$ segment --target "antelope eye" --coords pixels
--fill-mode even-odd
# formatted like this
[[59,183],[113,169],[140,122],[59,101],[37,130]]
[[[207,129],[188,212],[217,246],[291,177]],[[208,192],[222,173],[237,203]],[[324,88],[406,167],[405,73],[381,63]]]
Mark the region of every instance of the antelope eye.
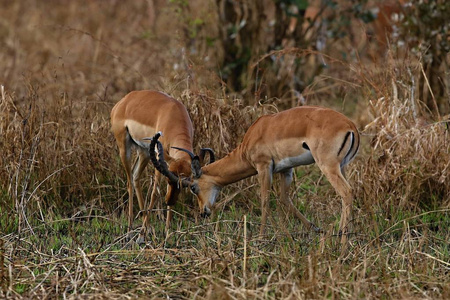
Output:
[[191,192],[196,195],[198,194],[198,187],[195,183],[194,185],[191,185],[190,188]]

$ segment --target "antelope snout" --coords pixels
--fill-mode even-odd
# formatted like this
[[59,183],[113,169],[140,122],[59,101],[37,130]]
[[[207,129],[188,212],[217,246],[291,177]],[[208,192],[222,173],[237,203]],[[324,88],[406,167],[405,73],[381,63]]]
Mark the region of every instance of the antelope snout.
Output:
[[210,216],[211,214],[211,210],[207,207],[206,206],[201,214],[202,215],[200,216],[205,218]]

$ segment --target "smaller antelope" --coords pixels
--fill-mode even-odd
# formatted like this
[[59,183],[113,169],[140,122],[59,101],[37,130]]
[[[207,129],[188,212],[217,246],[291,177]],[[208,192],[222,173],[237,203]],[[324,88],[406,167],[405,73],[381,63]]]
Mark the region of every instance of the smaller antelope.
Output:
[[[114,134],[119,150],[121,160],[127,174],[127,186],[129,198],[128,221],[128,231],[131,231],[133,220],[133,189],[136,193],[140,210],[144,210],[144,200],[140,183],[141,176],[149,161],[149,143],[142,140],[146,137],[154,135],[158,131],[164,131],[165,135],[161,141],[167,152],[169,171],[181,176],[191,176],[191,158],[187,153],[179,151],[173,149],[174,145],[192,151],[193,135],[193,125],[186,109],[182,103],[163,93],[149,90],[130,92],[114,106],[111,112],[111,129]],[[168,208],[166,223],[166,229],[170,224],[172,213],[170,207],[176,204],[180,190],[175,183],[169,182],[166,195],[166,201]],[[151,210],[155,202],[156,194],[156,189],[161,177],[159,172],[155,171],[155,178],[148,211]],[[148,212],[144,213],[143,229],[138,239],[138,243],[143,242],[148,228]],[[138,157],[132,169],[131,154],[131,148],[137,149]],[[210,152],[210,159],[214,160],[214,156],[210,149],[203,149],[200,155],[204,156],[206,152]]]
[[[180,182],[184,187],[188,187],[197,197],[201,213],[206,216],[210,215],[212,206],[215,202],[220,190],[225,186],[251,176],[258,175],[261,188],[261,198],[262,214],[260,234],[264,234],[268,210],[268,200],[273,174],[277,173],[281,174],[281,201],[308,229],[321,230],[303,216],[288,197],[288,190],[293,178],[293,168],[302,165],[308,165],[316,162],[323,173],[337,192],[342,198],[342,210],[339,229],[342,234],[341,243],[346,243],[346,230],[352,211],[352,193],[351,188],[344,176],[344,168],[355,156],[359,147],[360,137],[356,127],[352,121],[340,113],[330,109],[319,107],[305,106],[294,108],[274,114],[260,117],[248,130],[244,136],[241,144],[225,157],[213,163],[200,168],[199,157],[192,154],[187,148],[183,150],[191,156],[192,173],[194,178],[193,182],[185,178],[180,178],[165,167],[163,152],[163,146],[158,142],[159,132],[154,137],[150,145],[150,157],[155,167],[173,183]],[[156,144],[160,155],[157,161],[154,150]]]

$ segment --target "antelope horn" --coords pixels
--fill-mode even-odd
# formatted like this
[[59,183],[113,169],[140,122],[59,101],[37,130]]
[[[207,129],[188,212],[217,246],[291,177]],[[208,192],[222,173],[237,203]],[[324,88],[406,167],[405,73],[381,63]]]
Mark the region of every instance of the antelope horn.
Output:
[[206,153],[210,153],[209,154],[210,159],[208,164],[215,162],[215,156],[214,151],[210,148],[202,148],[201,147],[199,156],[201,161],[203,161],[206,154]]
[[[162,144],[158,140],[161,135],[161,132],[157,132],[151,140],[149,151],[151,161],[157,170],[162,174],[168,178],[170,183],[179,185],[180,181],[183,187],[187,187],[191,185],[191,182],[183,178],[181,179],[176,175],[169,170],[168,171],[167,165],[164,159],[164,150]],[[155,146],[158,148],[159,160],[156,157],[155,150]]]
[[[207,153],[209,153],[210,157],[209,165],[215,161],[215,156],[214,151],[210,148],[202,148],[201,147],[199,156],[200,161],[203,161],[206,154]],[[189,154],[192,160],[195,159],[196,155],[195,155],[190,151],[186,149],[177,147],[171,147],[178,150],[183,151]]]
[[195,159],[195,155],[190,151],[186,149],[177,147],[170,147],[187,153],[188,153],[191,158],[191,160]]

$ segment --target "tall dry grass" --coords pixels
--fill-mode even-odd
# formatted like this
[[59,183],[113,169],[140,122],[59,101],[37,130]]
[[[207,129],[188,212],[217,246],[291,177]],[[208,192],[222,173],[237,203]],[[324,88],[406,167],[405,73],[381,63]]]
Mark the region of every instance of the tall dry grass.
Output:
[[381,210],[394,212],[400,208],[415,211],[444,207],[448,208],[450,204],[450,186],[449,173],[450,167],[449,116],[433,116],[417,96],[418,89],[417,82],[423,70],[421,63],[412,57],[405,61],[396,60],[391,57],[388,62],[388,68],[379,68],[380,75],[376,76],[365,68],[362,71],[366,87],[372,91],[368,105],[368,112],[373,120],[365,126],[364,132],[370,137],[367,160],[357,168],[359,168],[356,179],[356,195],[366,203],[375,203]]

